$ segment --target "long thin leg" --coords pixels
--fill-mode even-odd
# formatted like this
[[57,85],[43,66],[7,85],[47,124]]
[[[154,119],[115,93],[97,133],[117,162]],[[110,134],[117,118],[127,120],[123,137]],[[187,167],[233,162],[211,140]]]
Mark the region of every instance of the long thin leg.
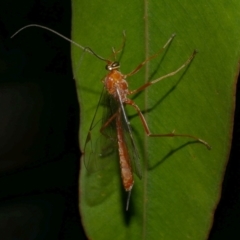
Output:
[[128,92],[130,93],[127,94],[134,94],[145,89],[150,86],[164,79],[174,75],[176,74],[189,64],[193,59],[195,56],[197,52],[195,49],[194,51],[190,57],[189,57],[185,63],[176,70],[157,79],[146,83],[138,88],[134,90]]
[[138,114],[140,118],[144,128],[146,134],[150,137],[185,137],[194,139],[199,142],[203,144],[209,149],[211,149],[211,146],[205,141],[197,137],[191,135],[185,134],[175,134],[174,131],[170,133],[164,134],[153,134],[151,133],[145,118],[144,117],[140,110],[140,109],[132,100],[128,99],[125,103],[134,107]]
[[172,34],[172,36],[170,38],[162,48],[156,53],[145,60],[136,67],[133,71],[128,74],[125,75],[125,79],[126,78],[133,75],[139,71],[146,63],[155,58],[169,45],[175,36],[175,34]]

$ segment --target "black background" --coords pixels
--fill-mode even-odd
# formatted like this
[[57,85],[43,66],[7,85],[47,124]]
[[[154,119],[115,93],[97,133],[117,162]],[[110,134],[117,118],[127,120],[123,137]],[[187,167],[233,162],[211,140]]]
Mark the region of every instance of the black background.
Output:
[[[51,33],[40,29],[34,28],[26,30],[11,40],[11,35],[22,26],[35,23],[49,27],[70,38],[71,27],[71,2],[66,0],[59,1],[55,0],[38,1],[30,0],[26,1],[13,0],[1,3],[0,12],[0,129],[0,240],[24,239],[85,239],[78,211],[78,183],[79,161],[78,138],[79,110],[74,82],[71,70],[70,44]],[[232,149],[223,184],[222,197],[215,214],[215,221],[209,239],[213,240],[224,239],[240,239],[239,223],[240,219],[240,166],[239,155],[240,141],[239,137],[240,125],[239,103],[237,101]]]
[[78,207],[78,185],[79,161],[80,154],[78,148],[79,107],[77,100],[75,85],[71,70],[70,45],[65,41],[43,30],[35,28],[29,29],[10,39],[11,35],[22,26],[32,23],[37,23],[54,29],[69,37],[71,28],[71,2],[66,0],[62,1],[21,1],[16,0],[1,2],[0,11],[0,139],[0,240],[48,239],[85,239],[81,224]]

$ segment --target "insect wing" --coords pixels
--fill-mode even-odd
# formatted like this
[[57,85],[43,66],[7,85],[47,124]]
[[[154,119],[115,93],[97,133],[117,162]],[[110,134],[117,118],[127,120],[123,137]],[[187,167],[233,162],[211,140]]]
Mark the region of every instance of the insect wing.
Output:
[[140,159],[136,143],[134,139],[131,127],[123,104],[120,96],[119,91],[117,91],[119,99],[119,102],[121,110],[121,121],[123,126],[124,132],[124,140],[127,146],[129,157],[130,163],[133,171],[141,180],[142,176],[142,172],[141,168]]
[[113,101],[114,101],[108,93],[103,89],[92,121],[90,127],[86,140],[84,147],[84,155],[83,157],[86,168],[89,172],[95,172],[105,168],[110,167],[112,162],[116,161],[117,157],[117,145],[115,125],[115,119],[109,120],[114,114],[114,110],[113,105],[115,105]]

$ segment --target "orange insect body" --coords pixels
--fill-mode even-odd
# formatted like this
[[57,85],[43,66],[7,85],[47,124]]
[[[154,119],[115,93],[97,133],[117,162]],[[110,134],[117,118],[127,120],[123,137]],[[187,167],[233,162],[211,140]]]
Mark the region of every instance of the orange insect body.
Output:
[[[121,101],[124,102],[126,101],[128,92],[128,84],[126,80],[125,81],[125,77],[122,73],[115,69],[111,70],[110,71],[109,73],[106,77],[104,82],[105,88],[111,96],[112,95],[118,102],[119,98],[118,96],[117,89],[118,89],[120,97],[121,97]],[[107,67],[109,66],[110,70],[110,66],[115,63],[110,63]]]
[[[131,170],[130,157],[128,151],[128,149],[124,139],[124,131],[121,120],[121,108],[119,107],[118,111],[115,116],[116,120],[116,125],[117,137],[119,157],[120,162],[121,174],[122,179],[124,188],[127,191],[131,191],[132,188],[134,183],[132,169]],[[127,81],[125,79],[126,76],[121,73],[120,71],[116,70],[120,67],[118,63],[116,62],[109,62],[107,66],[106,65],[106,69],[110,71],[107,75],[104,81],[104,84],[105,88],[109,94],[113,96],[116,101],[123,103],[127,101],[128,100],[127,95],[128,94],[129,94]]]

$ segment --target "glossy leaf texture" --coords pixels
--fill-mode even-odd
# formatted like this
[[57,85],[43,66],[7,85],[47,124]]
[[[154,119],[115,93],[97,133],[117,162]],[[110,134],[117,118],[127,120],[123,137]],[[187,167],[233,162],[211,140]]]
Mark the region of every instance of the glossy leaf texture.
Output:
[[[236,79],[239,71],[240,29],[240,2],[236,0],[229,1],[206,0],[194,1],[152,1],[94,1],[94,2],[74,0],[72,4],[73,15],[72,24],[72,39],[82,45],[90,47],[98,54],[105,58],[110,57],[112,47],[119,48],[122,42],[122,32],[126,30],[126,45],[124,51],[120,54],[121,72],[128,73],[142,61],[159,50],[166,42],[172,34],[176,32],[176,37],[167,49],[157,58],[151,61],[140,71],[129,79],[129,89],[135,89],[148,81],[153,80],[176,69],[183,64],[196,48],[198,53],[192,63],[179,73],[152,86],[132,98],[142,110],[152,133],[168,133],[173,132],[194,135],[207,141],[213,147],[210,151],[203,145],[186,138],[148,138],[134,109],[126,107],[140,155],[143,174],[141,181],[136,176],[128,212],[125,211],[127,196],[123,189],[121,181],[118,156],[114,155],[109,163],[112,166],[90,174],[82,162],[79,182],[79,204],[81,217],[87,236],[91,239],[179,239],[192,239],[197,240],[206,239],[211,228],[214,214],[221,192],[221,185],[230,150],[233,121]],[[105,69],[105,62],[73,46],[72,51],[73,67],[81,110],[80,134],[79,138],[82,151],[91,122],[102,90],[102,80],[107,73]]]

